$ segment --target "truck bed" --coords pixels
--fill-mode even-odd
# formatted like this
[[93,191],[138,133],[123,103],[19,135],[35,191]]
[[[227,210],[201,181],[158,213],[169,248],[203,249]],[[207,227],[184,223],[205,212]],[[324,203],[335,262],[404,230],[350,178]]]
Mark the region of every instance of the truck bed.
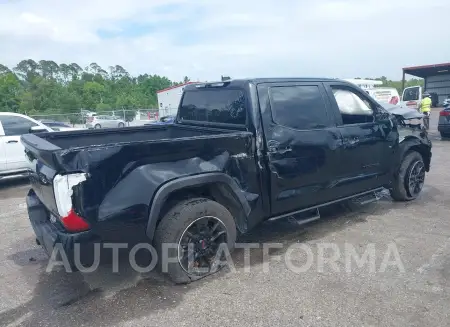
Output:
[[[232,131],[201,127],[172,125],[166,126],[145,126],[108,129],[90,130],[79,130],[73,131],[40,133],[39,138],[43,139],[61,149],[65,149],[94,146],[120,144],[160,140],[171,140],[181,138],[194,137],[225,133],[229,133]],[[25,142],[29,139],[29,136],[24,136]]]
[[[33,134],[26,134],[20,138],[25,147],[25,151],[31,163],[35,158],[58,172],[87,171],[101,162],[119,152],[125,157],[119,159],[127,161],[146,157],[165,156],[169,155],[174,158],[189,155],[189,149],[193,149],[192,145],[195,141],[194,149],[198,150],[206,139],[214,139],[223,140],[234,133],[242,134],[242,132],[232,130],[184,125],[177,124],[164,126],[147,126],[94,130],[82,130]],[[179,153],[181,148],[186,153]]]
[[[83,197],[83,204],[91,208],[96,208],[106,201],[105,208],[116,208],[106,197],[113,192],[119,192],[124,197],[121,181],[129,174],[140,175],[134,180],[144,180],[149,179],[148,184],[153,180],[169,180],[173,177],[209,171],[221,171],[229,168],[231,158],[242,153],[247,154],[251,151],[252,133],[245,131],[227,130],[205,127],[174,125],[167,126],[148,126],[99,130],[88,130],[26,134],[21,137],[30,166],[30,179],[33,190],[40,200],[52,212],[57,212],[52,181],[56,174],[85,173],[89,175]],[[132,184],[125,187],[130,197],[134,189]],[[137,188],[132,198],[138,197],[142,190]],[[102,212],[106,210],[102,205]]]

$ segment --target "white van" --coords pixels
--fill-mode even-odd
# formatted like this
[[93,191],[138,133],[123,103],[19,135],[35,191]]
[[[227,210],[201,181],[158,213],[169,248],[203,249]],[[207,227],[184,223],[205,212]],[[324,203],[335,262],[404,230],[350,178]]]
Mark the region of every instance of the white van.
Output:
[[420,86],[411,86],[413,87],[409,87],[405,88],[402,95],[401,104],[406,106],[412,109],[414,109],[418,110],[419,105],[422,100],[422,87]]
[[366,90],[367,93],[378,102],[388,103],[393,105],[397,105],[400,101],[400,97],[398,92],[396,88],[390,87],[379,87],[375,88]]

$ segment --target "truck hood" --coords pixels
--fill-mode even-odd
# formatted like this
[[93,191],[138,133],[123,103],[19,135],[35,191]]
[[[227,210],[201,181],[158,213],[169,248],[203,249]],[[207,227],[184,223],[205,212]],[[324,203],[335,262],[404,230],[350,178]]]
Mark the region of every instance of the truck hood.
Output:
[[402,118],[406,120],[413,119],[419,119],[423,118],[423,114],[414,109],[412,109],[406,106],[402,105],[394,105],[386,103],[380,103],[383,107],[385,109],[390,113],[397,116],[401,116]]

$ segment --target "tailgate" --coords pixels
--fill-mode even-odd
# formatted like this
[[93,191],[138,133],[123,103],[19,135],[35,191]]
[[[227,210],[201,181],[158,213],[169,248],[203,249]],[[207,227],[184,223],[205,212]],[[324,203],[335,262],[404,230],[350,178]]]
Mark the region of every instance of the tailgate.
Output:
[[33,134],[26,134],[21,137],[21,141],[25,148],[25,152],[29,168],[29,177],[32,188],[39,199],[50,212],[57,214],[57,210],[53,188],[53,179],[57,172],[57,164],[54,158],[54,153],[62,149]]

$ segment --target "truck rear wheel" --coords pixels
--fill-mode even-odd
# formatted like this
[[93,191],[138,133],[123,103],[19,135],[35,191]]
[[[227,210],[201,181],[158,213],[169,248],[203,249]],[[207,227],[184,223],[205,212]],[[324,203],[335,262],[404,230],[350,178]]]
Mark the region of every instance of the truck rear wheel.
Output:
[[192,198],[178,203],[167,212],[157,227],[155,234],[154,242],[158,255],[159,268],[176,283],[188,283],[217,272],[227,260],[226,255],[232,251],[235,245],[236,237],[236,225],[230,212],[222,205],[214,201],[204,198]]
[[415,199],[420,193],[423,187],[425,178],[425,165],[422,156],[417,151],[411,151],[406,154],[402,161],[392,189],[390,191],[391,197],[397,201],[409,201]]

